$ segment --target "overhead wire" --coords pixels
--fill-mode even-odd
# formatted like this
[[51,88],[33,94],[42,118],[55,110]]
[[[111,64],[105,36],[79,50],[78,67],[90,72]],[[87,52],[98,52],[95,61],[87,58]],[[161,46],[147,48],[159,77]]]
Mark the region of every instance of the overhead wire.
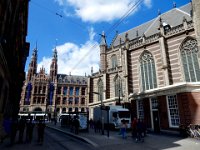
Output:
[[[141,4],[143,0],[138,0],[134,5],[134,2],[130,2],[129,5],[133,4],[128,11],[125,12],[125,14],[123,14],[121,18],[110,27],[106,31],[105,33],[107,37],[112,31],[113,33],[114,29],[118,27],[131,13]],[[98,45],[95,43],[96,44],[91,47],[93,48],[90,48],[86,54],[81,58],[71,70],[72,72],[85,58],[86,57],[87,57],[91,51],[90,51],[91,49],[96,47]],[[98,41],[99,42],[100,42],[101,36]]]
[[85,26],[82,25],[76,22],[69,17],[67,18],[63,15],[57,12],[50,9],[49,8],[42,5],[32,0],[30,2],[35,5],[41,8],[42,9],[44,9],[50,13],[59,17],[68,21],[68,19],[74,24],[77,26],[78,26],[83,29],[86,30]]
[[[108,36],[115,30],[113,29],[116,29],[128,16],[141,4],[143,0],[138,0],[137,2],[133,1],[128,4],[132,6],[122,15],[118,21],[117,21],[105,31],[105,35]],[[75,65],[71,70],[70,72],[72,72],[91,52],[90,50],[96,48],[96,45],[97,47],[99,42],[100,44],[101,37],[99,37],[96,43],[89,48],[88,52],[82,57],[81,58]],[[67,19],[67,18],[59,13],[56,12],[52,10],[47,7],[44,6],[37,3],[32,0],[31,3],[38,6],[38,7],[42,8],[55,15],[56,15],[61,18],[66,19]],[[72,22],[80,27],[85,30],[86,28],[82,25],[76,22],[69,18],[71,21]]]

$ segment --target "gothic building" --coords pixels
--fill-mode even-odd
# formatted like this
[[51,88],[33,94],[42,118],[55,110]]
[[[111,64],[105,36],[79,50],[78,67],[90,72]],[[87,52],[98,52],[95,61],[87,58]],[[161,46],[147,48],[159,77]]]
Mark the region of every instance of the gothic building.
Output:
[[75,112],[87,112],[87,99],[86,95],[87,83],[87,76],[79,76],[62,74],[58,74],[57,55],[57,51],[55,48],[53,55],[52,61],[50,67],[50,73],[48,74],[45,73],[45,68],[44,70],[43,66],[37,74],[37,48],[35,48],[33,52],[26,79],[24,82],[24,85],[22,89],[20,105],[20,115],[27,115],[29,114],[34,116],[48,114],[49,119],[57,117],[62,113]]
[[161,130],[178,130],[179,125],[200,124],[200,67],[199,69],[200,61],[200,33],[200,15],[200,3],[198,0],[194,0],[190,3],[178,8],[175,6],[170,10],[145,23],[131,29],[123,33],[117,34],[110,46],[107,45],[104,33],[102,35],[102,39],[100,45],[100,71],[96,73],[93,73],[89,80],[88,86],[90,118],[93,116],[93,108],[101,104],[102,101],[104,105],[115,105],[119,104],[130,109],[133,117],[144,119],[148,128],[157,132]]

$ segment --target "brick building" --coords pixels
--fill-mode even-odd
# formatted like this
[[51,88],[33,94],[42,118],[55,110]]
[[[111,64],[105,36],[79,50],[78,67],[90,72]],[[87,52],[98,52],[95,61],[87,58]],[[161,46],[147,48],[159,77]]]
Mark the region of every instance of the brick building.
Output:
[[49,74],[46,75],[45,68],[41,67],[37,74],[37,48],[35,48],[33,52],[26,79],[23,86],[21,95],[20,108],[20,115],[25,115],[32,114],[33,116],[48,114],[49,119],[53,118],[58,117],[63,113],[74,112],[87,112],[87,98],[86,94],[87,84],[87,76],[79,76],[62,74],[58,74],[57,55],[57,51],[55,48],[53,55]]
[[2,124],[2,116],[5,118],[16,118],[19,110],[19,105],[21,89],[23,82],[25,78],[25,74],[24,70],[27,57],[29,53],[29,44],[26,40],[27,33],[28,19],[28,6],[29,0],[1,0],[0,3],[0,127]]
[[88,82],[90,117],[92,117],[93,113],[93,108],[101,104],[102,100],[104,105],[112,105],[121,104],[131,110],[132,116],[144,119],[148,128],[157,132],[161,130],[178,130],[180,124],[188,125],[189,124],[200,124],[200,71],[199,67],[200,59],[200,44],[199,40],[200,22],[199,16],[200,4],[199,0],[193,0],[192,2],[178,8],[175,6],[170,10],[145,23],[131,29],[123,33],[117,34],[110,46],[107,45],[104,33],[102,33],[102,39],[100,45],[100,71],[92,74]]

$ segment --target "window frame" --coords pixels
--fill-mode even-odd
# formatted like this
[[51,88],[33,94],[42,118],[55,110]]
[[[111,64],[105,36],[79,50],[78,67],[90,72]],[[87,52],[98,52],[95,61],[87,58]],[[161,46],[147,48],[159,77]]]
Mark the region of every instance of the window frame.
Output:
[[[169,127],[176,128],[178,128],[180,124],[180,117],[178,103],[177,95],[175,94],[171,95],[167,95],[166,97],[167,105],[168,117],[169,123]],[[169,104],[173,102],[169,102],[169,99],[167,99],[171,96],[175,97],[177,107],[175,108],[171,108],[171,110],[174,110],[176,109],[178,113],[178,118],[179,122],[178,120],[179,123],[177,125],[173,125],[172,123],[172,119],[175,117],[172,118],[171,112],[169,106],[171,105]],[[175,111],[171,111],[173,112]]]
[[[142,91],[144,91],[156,88],[158,87],[157,81],[156,64],[155,59],[154,61],[153,55],[148,51],[146,51],[142,53],[139,60],[140,77],[140,86]],[[146,60],[144,59],[145,57],[146,59]]]

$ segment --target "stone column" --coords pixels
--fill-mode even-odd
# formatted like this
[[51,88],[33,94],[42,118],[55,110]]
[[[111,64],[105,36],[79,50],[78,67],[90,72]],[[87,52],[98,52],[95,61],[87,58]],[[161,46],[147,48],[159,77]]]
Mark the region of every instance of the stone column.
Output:
[[192,0],[193,14],[193,19],[195,31],[196,38],[198,43],[198,47],[200,50],[200,1],[198,0]]
[[166,86],[170,84],[169,81],[169,77],[168,66],[167,59],[166,50],[167,52],[165,45],[165,40],[163,36],[161,36],[159,40],[161,53],[162,61],[163,62],[162,65],[163,63],[162,67],[164,75],[164,79],[165,85]]
[[125,101],[128,101],[128,89],[129,91],[128,86],[128,49],[125,48],[124,51],[124,64],[123,69],[124,67],[123,71],[124,69],[124,75],[125,85],[125,89],[124,93],[123,93],[125,97]]
[[106,78],[107,74],[105,72],[103,75],[103,100],[106,100],[106,92],[107,86],[106,85],[107,81]]

